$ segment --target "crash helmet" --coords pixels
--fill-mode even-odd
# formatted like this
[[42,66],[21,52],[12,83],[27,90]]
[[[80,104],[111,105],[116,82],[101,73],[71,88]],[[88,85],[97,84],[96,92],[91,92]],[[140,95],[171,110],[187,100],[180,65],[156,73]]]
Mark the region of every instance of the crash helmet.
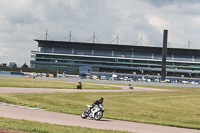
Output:
[[101,101],[103,104],[103,97],[102,97],[98,100]]

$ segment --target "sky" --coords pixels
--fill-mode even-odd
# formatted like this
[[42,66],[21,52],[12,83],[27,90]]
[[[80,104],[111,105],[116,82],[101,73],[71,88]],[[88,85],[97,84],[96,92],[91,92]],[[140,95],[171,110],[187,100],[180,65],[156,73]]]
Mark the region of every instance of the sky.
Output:
[[179,48],[183,48],[200,49],[199,40],[200,42],[200,0],[0,0],[0,64],[3,63],[16,62],[18,66],[22,66],[25,63],[30,65],[30,60],[33,60],[31,52],[38,50],[37,43],[33,39],[45,39],[45,33],[48,32],[48,38],[57,41],[69,41],[68,37],[71,31],[73,37],[72,41],[87,42],[92,43],[92,39],[88,40],[95,34],[96,39],[95,42],[106,43],[117,43],[117,35],[119,39],[118,43],[129,45],[156,46],[162,47],[163,37],[163,31],[168,29],[168,47]]

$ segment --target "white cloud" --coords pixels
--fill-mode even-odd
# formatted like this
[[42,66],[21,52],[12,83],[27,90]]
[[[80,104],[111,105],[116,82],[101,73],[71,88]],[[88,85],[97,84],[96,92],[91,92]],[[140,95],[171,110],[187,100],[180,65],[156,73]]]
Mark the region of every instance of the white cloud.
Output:
[[178,47],[182,47],[187,43],[189,38],[192,43],[191,48],[200,48],[198,44],[200,31],[199,29],[200,25],[200,2],[197,0],[98,0],[58,0],[54,1],[50,0],[14,0],[0,0],[0,48],[1,46],[0,55],[0,63],[3,62],[16,61],[21,65],[25,63],[29,64],[30,60],[31,50],[37,50],[37,43],[32,40],[35,39],[45,34],[47,28],[50,36],[55,40],[61,40],[68,35],[71,30],[72,34],[77,41],[86,42],[91,36],[92,38],[94,31],[97,38],[103,43],[109,43],[116,38],[118,33],[120,39],[126,44],[134,45],[141,38],[150,45],[159,46],[162,42],[163,30],[168,28],[168,46]]

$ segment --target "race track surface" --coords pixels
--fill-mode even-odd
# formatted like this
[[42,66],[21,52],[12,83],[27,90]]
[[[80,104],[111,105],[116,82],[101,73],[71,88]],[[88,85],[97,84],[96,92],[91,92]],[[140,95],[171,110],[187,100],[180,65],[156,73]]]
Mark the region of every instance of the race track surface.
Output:
[[[180,128],[165,126],[156,125],[139,123],[123,121],[108,119],[104,119],[104,118],[99,121],[95,121],[95,120],[89,118],[85,119],[83,119],[78,115],[67,114],[63,113],[59,113],[41,110],[40,109],[28,108],[24,108],[20,106],[16,106],[4,104],[0,104],[0,117],[12,118],[17,119],[21,119],[35,121],[53,124],[66,125],[85,127],[101,129],[105,129],[120,130],[129,131],[137,133],[200,133],[200,130],[196,130],[190,129]],[[92,92],[96,91],[100,92],[109,91],[118,91],[116,92],[123,91],[167,91],[165,90],[149,88],[145,88],[135,87],[134,90],[130,90],[126,88],[123,89],[125,90],[86,90],[64,89],[54,89],[32,88],[18,88],[0,87],[0,93],[39,93],[66,92]]]
[[[9,87],[0,87],[0,93],[45,93],[62,92],[114,92],[129,91],[170,91],[168,90],[160,89],[150,88],[138,87],[134,87],[134,89],[132,90],[133,89],[128,89],[128,86],[119,86],[123,89],[121,90],[98,90],[88,89],[90,90],[82,89],[83,90],[77,89],[56,89],[40,88],[25,88]],[[106,85],[109,86],[117,86],[115,85]],[[96,84],[94,85],[98,85],[100,84]],[[119,87],[118,85],[117,87]]]
[[121,130],[134,132],[139,133],[200,133],[200,131],[196,130],[180,128],[173,127],[163,126],[148,124],[130,122],[115,120],[107,119],[103,119],[99,121],[96,121],[90,118],[84,119],[77,115],[66,114],[47,111],[43,111],[34,109],[28,109],[24,108],[1,105],[0,106],[0,117],[12,118],[16,119],[20,119],[34,121],[42,122],[46,123],[64,125],[76,126],[87,127],[91,128],[104,129]]

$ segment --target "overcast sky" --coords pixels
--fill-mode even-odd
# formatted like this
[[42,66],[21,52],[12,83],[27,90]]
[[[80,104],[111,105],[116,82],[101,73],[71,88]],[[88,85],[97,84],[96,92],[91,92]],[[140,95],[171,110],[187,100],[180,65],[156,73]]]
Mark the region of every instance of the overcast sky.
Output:
[[[94,32],[97,39],[102,43],[111,43],[118,36],[121,41],[125,44],[132,45],[162,46],[163,36],[163,30],[168,29],[168,47],[188,48],[189,40],[190,42],[190,48],[196,49],[200,49],[200,0],[0,0],[0,63],[4,62],[8,63],[12,61],[16,62],[19,67],[25,63],[30,64],[31,50],[37,50],[37,42],[33,41],[33,39],[44,39],[44,37],[40,38],[43,35],[48,31],[49,36],[54,40],[60,41],[69,35],[71,30],[72,35],[76,41],[85,42],[92,37]],[[142,37],[143,43],[138,42]],[[70,40],[66,38],[65,41]],[[115,40],[113,43],[117,43]]]

